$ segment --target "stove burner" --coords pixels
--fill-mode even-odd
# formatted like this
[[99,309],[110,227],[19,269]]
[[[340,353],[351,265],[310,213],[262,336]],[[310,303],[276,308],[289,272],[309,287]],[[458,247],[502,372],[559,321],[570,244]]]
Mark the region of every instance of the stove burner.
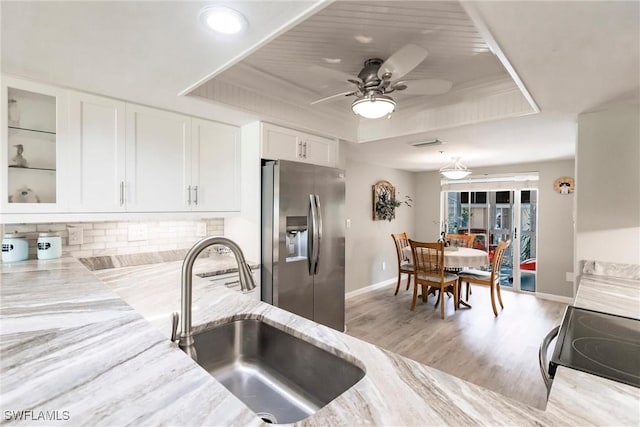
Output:
[[614,322],[610,319],[591,315],[588,313],[573,313],[580,325],[594,332],[593,336],[604,336],[621,339],[626,341],[631,340],[640,343],[640,336],[637,330],[623,327],[625,326]]
[[573,349],[586,359],[600,366],[618,373],[640,379],[640,359],[623,357],[626,354],[639,354],[640,350],[640,345],[620,340],[604,338],[588,337],[574,339],[572,343]]

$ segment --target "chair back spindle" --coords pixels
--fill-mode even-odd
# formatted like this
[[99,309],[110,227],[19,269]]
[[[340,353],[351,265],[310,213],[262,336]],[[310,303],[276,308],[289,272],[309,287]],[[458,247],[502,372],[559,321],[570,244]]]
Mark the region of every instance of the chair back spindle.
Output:
[[396,296],[400,287],[401,277],[403,273],[408,275],[407,284],[407,290],[409,289],[410,283],[414,268],[410,261],[410,260],[403,250],[404,248],[409,247],[409,239],[406,232],[391,234],[396,250],[398,265],[398,279],[395,294]]

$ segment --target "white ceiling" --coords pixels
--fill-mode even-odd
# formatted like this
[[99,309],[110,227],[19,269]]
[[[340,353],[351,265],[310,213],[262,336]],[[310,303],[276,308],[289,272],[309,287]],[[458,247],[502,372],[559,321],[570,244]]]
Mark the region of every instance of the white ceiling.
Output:
[[[318,6],[321,0],[305,1],[262,0],[217,2],[205,1],[14,1],[1,1],[2,71],[110,96],[197,114],[206,113],[233,123],[246,123],[250,118],[246,115],[209,104],[204,106],[187,97],[178,97],[178,93],[257,45],[272,37]],[[223,4],[228,3],[244,14],[251,24],[241,37],[231,37],[214,33],[200,24],[198,16],[201,9],[210,3]]]
[[[349,156],[355,160],[387,167],[413,171],[437,170],[451,161],[451,157],[461,157],[463,164],[471,168],[477,167],[573,158],[575,153],[575,139],[576,131],[575,116],[571,114],[551,113],[541,113],[535,115],[491,121],[479,124],[458,127],[383,141],[379,141],[359,144],[353,143],[348,144]],[[413,147],[410,143],[422,141],[431,141],[439,139],[444,144],[420,147]]]
[[[199,26],[197,14],[206,2],[173,2],[153,1],[131,2],[0,2],[2,40],[1,71],[105,95],[242,124],[261,116],[176,95],[245,56],[254,67],[267,66],[276,74],[288,72],[294,86],[308,86],[306,97],[314,96],[316,89],[294,69],[328,55],[340,56],[346,72],[357,73],[362,60],[370,56],[386,56],[408,41],[422,43],[432,53],[410,77],[446,77],[460,85],[505,74],[495,57],[486,51],[486,42],[479,39],[457,2],[401,2],[387,12],[388,3],[372,2],[373,12],[353,12],[365,3],[338,1],[323,9],[325,1],[226,1],[246,15],[250,24],[248,32],[238,39],[216,35]],[[465,9],[477,12],[543,112],[539,114],[426,133],[418,137],[437,137],[446,141],[444,157],[437,152],[418,154],[399,139],[357,145],[352,152],[364,161],[411,170],[436,170],[454,154],[460,154],[469,167],[571,157],[575,149],[575,116],[629,92],[638,103],[640,39],[640,1],[609,1],[596,2],[560,1],[476,1],[463,4]],[[269,62],[270,40],[278,43],[274,52],[285,59],[298,42],[287,31],[302,31],[306,25],[326,39],[307,38],[305,42],[314,46],[309,55],[288,60],[294,66],[282,69],[282,61]],[[349,38],[355,23],[358,31],[376,40],[373,48]],[[388,20],[375,26],[364,25],[383,16]],[[424,100],[442,105],[443,99]],[[279,95],[298,99],[285,91]]]
[[610,1],[513,1],[503,2],[489,1],[473,2],[472,6],[477,10],[542,110],[581,113],[597,107],[631,91],[637,91],[640,84],[640,1]]

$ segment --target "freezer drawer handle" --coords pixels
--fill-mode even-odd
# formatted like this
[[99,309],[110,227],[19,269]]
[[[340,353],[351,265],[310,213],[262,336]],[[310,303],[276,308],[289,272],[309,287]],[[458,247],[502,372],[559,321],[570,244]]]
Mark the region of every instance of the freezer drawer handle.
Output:
[[553,378],[551,376],[548,370],[547,351],[549,346],[551,342],[558,334],[560,327],[561,326],[557,326],[548,333],[543,340],[540,346],[539,351],[539,367],[544,381],[547,388],[547,394],[549,394]]

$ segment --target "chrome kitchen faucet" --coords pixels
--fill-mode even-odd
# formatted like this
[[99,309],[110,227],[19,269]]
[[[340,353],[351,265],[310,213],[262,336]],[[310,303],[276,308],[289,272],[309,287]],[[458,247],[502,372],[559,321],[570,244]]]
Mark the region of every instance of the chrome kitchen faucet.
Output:
[[[196,243],[189,251],[185,257],[182,267],[181,294],[181,320],[182,322],[181,331],[178,343],[179,347],[194,360],[197,361],[197,356],[192,331],[192,280],[193,266],[197,258],[202,251],[208,247],[214,245],[221,245],[229,248],[234,255],[238,266],[240,286],[243,291],[249,291],[254,289],[256,285],[248,265],[245,260],[243,253],[239,246],[233,241],[223,237],[211,236],[203,239]],[[178,314],[174,312],[172,315],[172,329],[171,340],[176,341],[178,321]]]

